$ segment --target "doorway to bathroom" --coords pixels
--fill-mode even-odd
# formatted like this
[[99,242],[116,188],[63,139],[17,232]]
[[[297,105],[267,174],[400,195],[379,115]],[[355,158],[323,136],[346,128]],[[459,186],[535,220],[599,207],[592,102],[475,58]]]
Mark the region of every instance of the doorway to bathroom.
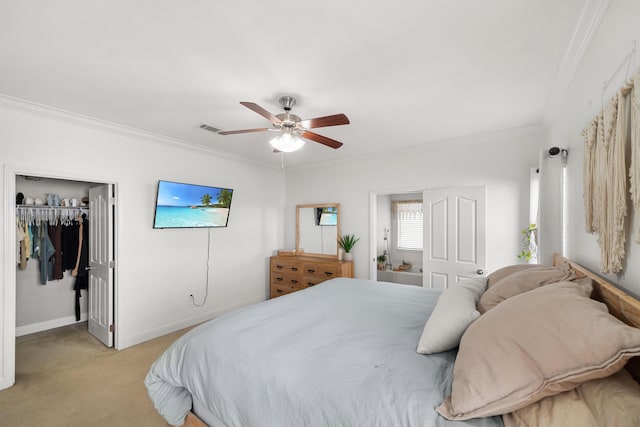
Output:
[[376,273],[378,281],[382,281],[409,285],[422,286],[423,282],[422,274],[423,248],[423,192],[408,192],[404,193],[381,194],[377,196],[378,218],[377,228],[379,233],[376,255],[377,267]]
[[374,280],[445,289],[465,277],[474,277],[484,274],[486,258],[486,186],[457,187],[428,190],[418,189],[370,192],[370,251],[371,255],[370,276]]

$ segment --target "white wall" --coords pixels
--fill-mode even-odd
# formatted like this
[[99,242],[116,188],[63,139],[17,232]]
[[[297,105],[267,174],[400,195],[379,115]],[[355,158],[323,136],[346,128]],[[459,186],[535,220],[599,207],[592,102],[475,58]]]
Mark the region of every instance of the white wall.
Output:
[[[114,182],[117,188],[117,288],[116,311],[117,346],[123,348],[207,319],[229,309],[266,299],[268,283],[268,258],[275,249],[283,247],[284,174],[281,170],[267,168],[137,133],[7,99],[0,99],[0,158],[6,170],[23,169],[50,172],[52,176],[99,182]],[[211,230],[210,287],[207,303],[203,308],[193,306],[188,295],[193,293],[199,303],[204,297],[207,255],[207,230],[154,230],[151,226],[158,179],[218,186],[235,189],[228,228]],[[3,308],[0,330],[3,334],[1,381],[14,357],[6,351],[11,347],[10,326],[14,327],[15,313],[5,302],[15,299],[15,289],[10,289],[11,277],[15,276],[15,267],[5,265],[0,291],[0,304]],[[14,219],[4,217],[15,201],[15,194],[5,194],[10,186],[4,173],[1,178],[0,197],[4,202],[0,233],[3,242],[16,240],[9,233]],[[14,261],[13,255],[7,253],[15,245],[5,243],[0,250],[0,259]]]
[[370,192],[390,193],[410,190],[479,185],[487,185],[487,272],[507,264],[522,262],[516,258],[520,250],[521,230],[529,223],[529,170],[538,163],[538,149],[542,135],[535,127],[443,142],[433,145],[417,146],[411,149],[362,158],[347,159],[334,163],[287,169],[286,247],[295,245],[295,204],[325,202],[336,202],[341,204],[342,221],[341,233],[353,233],[362,238],[354,249],[356,278],[369,278],[370,268],[369,264]]
[[[625,78],[627,68],[626,64],[615,73],[633,46],[633,41],[640,41],[640,26],[637,21],[640,16],[640,2],[633,0],[613,0],[610,5],[590,45],[578,67],[572,83],[560,101],[559,107],[551,119],[548,136],[549,146],[566,146],[569,150],[569,160],[567,168],[568,192],[568,256],[595,272],[599,272],[600,258],[600,250],[595,236],[585,232],[582,178],[583,164],[583,139],[580,134],[601,108],[603,97],[606,103],[621,85]],[[635,294],[640,294],[640,246],[629,238],[639,227],[638,221],[630,221],[627,237],[627,256],[624,274],[619,277],[612,275],[605,276]],[[640,44],[630,64],[631,73],[640,67]],[[603,95],[603,83],[613,79],[607,90]]]
[[[386,194],[377,196],[376,235],[376,254],[380,255],[387,251],[387,259],[385,263],[390,263],[391,243],[391,195]],[[388,241],[384,239],[385,235],[385,229],[390,231],[387,233]]]

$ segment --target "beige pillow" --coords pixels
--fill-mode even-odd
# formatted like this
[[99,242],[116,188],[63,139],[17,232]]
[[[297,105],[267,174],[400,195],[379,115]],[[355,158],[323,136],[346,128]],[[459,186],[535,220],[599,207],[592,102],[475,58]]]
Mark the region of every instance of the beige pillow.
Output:
[[569,390],[588,380],[605,377],[622,368],[628,359],[640,354],[640,329],[628,326],[609,314],[605,305],[588,298],[592,286],[590,280],[579,279],[542,287],[506,300],[482,316],[469,326],[462,339],[455,364],[451,395],[437,409],[447,419],[460,420],[504,414],[527,406],[543,398]]
[[497,282],[482,295],[477,306],[479,312],[483,314],[501,302],[509,298],[522,293],[530,291],[544,285],[559,282],[565,280],[571,280],[575,278],[575,274],[570,268],[567,263],[559,267],[541,267],[522,270],[509,275]]
[[486,287],[486,277],[465,278],[446,289],[439,297],[435,307],[427,321],[417,347],[417,352],[423,354],[431,354],[451,350],[459,345],[462,336],[467,328],[480,314],[476,309],[477,301]]
[[592,427],[610,426],[625,427],[640,426],[640,386],[624,368],[609,377],[589,381],[582,384],[576,389],[545,398],[526,407],[502,416],[505,427],[526,427],[530,426],[563,427],[569,426]]
[[525,270],[533,268],[549,268],[538,264],[516,264],[503,267],[493,272],[487,276],[487,287],[491,287],[499,281],[511,274]]

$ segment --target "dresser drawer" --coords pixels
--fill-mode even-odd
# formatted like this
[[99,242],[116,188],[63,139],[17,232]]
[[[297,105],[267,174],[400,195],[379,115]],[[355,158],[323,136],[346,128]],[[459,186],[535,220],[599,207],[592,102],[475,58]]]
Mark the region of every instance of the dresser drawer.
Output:
[[302,276],[298,275],[292,275],[273,272],[271,276],[271,284],[273,285],[292,286],[296,290],[304,289],[307,286],[304,283]]
[[318,279],[321,281],[328,280],[336,277],[340,277],[340,266],[336,264],[325,264],[305,263],[303,269],[303,274],[305,277],[305,279]]
[[295,287],[289,285],[283,284],[276,284],[272,283],[270,289],[270,297],[273,298],[280,296],[298,291],[299,289]]
[[292,274],[302,274],[303,268],[303,263],[292,260],[288,260],[276,259],[271,258],[271,270],[273,273]]

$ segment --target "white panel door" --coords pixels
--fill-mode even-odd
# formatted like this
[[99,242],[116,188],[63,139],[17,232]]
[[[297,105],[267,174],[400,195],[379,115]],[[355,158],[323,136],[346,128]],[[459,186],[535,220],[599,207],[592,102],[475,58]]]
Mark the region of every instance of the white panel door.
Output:
[[423,255],[423,287],[444,289],[465,277],[474,277],[484,274],[486,259],[485,249],[486,243],[486,186],[476,186],[423,191],[424,232]]
[[113,266],[113,221],[112,184],[98,186],[89,190],[90,203],[89,224],[89,287],[88,291],[89,303],[88,324],[89,332],[109,347],[113,347]]

